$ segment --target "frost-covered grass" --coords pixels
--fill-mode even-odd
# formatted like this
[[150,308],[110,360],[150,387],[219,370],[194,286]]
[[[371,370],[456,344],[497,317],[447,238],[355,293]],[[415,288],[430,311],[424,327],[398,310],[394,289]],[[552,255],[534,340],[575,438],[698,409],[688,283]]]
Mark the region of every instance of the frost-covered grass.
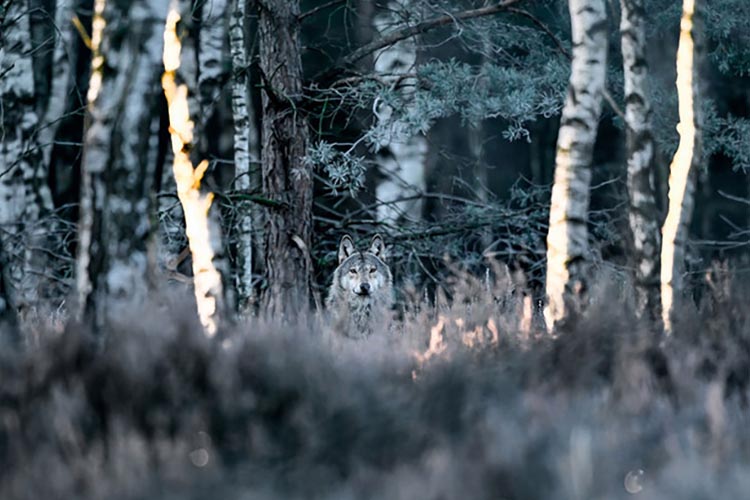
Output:
[[746,286],[739,280],[707,287],[700,307],[686,307],[675,338],[662,346],[635,318],[622,291],[606,285],[595,288],[596,300],[574,330],[555,340],[541,336],[537,320],[529,317],[522,298],[499,287],[488,293],[480,279],[455,282],[451,302],[438,296],[436,305],[413,300],[393,324],[365,342],[343,339],[317,318],[300,318],[287,326],[273,320],[252,320],[223,333],[223,340],[206,340],[186,301],[177,298],[123,311],[101,333],[71,324],[48,323],[21,349],[8,345],[0,349],[0,499],[50,498],[235,499],[243,498],[532,499],[628,498],[634,492],[647,499],[742,498],[750,486],[747,403],[750,351]]

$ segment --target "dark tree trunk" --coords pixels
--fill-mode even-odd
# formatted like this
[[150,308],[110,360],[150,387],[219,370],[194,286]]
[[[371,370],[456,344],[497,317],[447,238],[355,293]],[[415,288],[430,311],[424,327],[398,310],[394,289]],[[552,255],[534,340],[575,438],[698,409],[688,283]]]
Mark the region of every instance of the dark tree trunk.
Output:
[[271,198],[281,203],[279,207],[269,209],[267,213],[265,239],[265,261],[267,284],[265,300],[270,315],[285,315],[307,305],[312,273],[309,251],[311,246],[312,208],[313,183],[311,169],[303,160],[307,149],[309,134],[303,113],[296,106],[302,94],[302,70],[299,37],[299,0],[264,0],[259,3],[259,30],[260,68],[263,80],[262,169],[264,192]]

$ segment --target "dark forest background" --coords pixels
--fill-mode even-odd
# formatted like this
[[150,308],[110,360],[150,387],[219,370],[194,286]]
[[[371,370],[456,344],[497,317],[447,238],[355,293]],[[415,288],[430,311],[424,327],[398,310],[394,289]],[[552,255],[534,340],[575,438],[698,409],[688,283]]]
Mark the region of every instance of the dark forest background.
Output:
[[[553,171],[558,122],[568,78],[569,20],[565,1],[520,2],[516,10],[436,27],[415,37],[417,93],[403,119],[412,130],[424,133],[428,144],[422,206],[418,219],[391,221],[391,228],[376,219],[375,189],[381,178],[371,138],[378,127],[372,112],[376,98],[398,103],[400,97],[372,77],[373,52],[350,64],[341,64],[345,57],[376,38],[372,19],[392,6],[374,2],[301,2],[301,41],[304,90],[299,106],[311,130],[309,161],[314,165],[315,189],[312,250],[315,288],[322,294],[334,265],[337,240],[346,231],[362,237],[377,230],[390,235],[391,253],[398,280],[432,288],[447,277],[446,260],[482,273],[488,255],[514,268],[523,268],[534,287],[543,284],[545,213]],[[699,178],[690,237],[689,270],[701,274],[712,260],[744,253],[750,210],[747,175],[750,52],[746,22],[748,5],[740,0],[723,0],[706,4],[707,57],[705,66],[706,96],[705,156]],[[51,98],[50,87],[57,64],[70,64],[72,73],[63,113],[58,119],[46,178],[57,213],[68,229],[77,222],[84,121],[91,55],[83,34],[91,32],[92,1],[72,2],[76,23],[55,25],[55,1],[29,1],[33,55],[35,107],[42,110]],[[590,224],[599,262],[627,274],[628,241],[625,214],[625,136],[622,118],[622,74],[616,2],[609,2],[611,30],[607,88],[617,109],[605,104],[596,144]],[[679,1],[648,1],[648,53],[652,82],[654,131],[658,147],[655,165],[659,208],[665,211],[669,162],[677,146],[677,105],[674,68],[680,9]],[[215,93],[200,112],[205,123],[200,149],[210,161],[208,186],[218,194],[227,249],[231,259],[238,201],[233,160],[230,53],[226,41]],[[162,243],[172,257],[187,248],[173,185],[169,180],[171,163],[165,101],[159,97],[149,111],[160,120],[153,133],[159,144],[152,159]],[[261,129],[263,75],[258,65],[257,5],[248,8],[248,75],[256,135]],[[404,22],[413,24],[448,13],[481,7],[481,2],[417,2],[395,15]],[[257,173],[248,192],[260,211],[271,193],[264,193]],[[193,30],[199,35],[202,9],[213,9],[210,1],[193,4]],[[76,253],[76,236],[66,230],[63,261]],[[254,268],[256,290],[266,286],[260,257]],[[68,40],[63,61],[53,61],[56,46]],[[57,272],[63,293],[70,284],[70,271]],[[176,276],[190,274],[188,257],[182,264]],[[227,23],[227,14],[214,22]]]

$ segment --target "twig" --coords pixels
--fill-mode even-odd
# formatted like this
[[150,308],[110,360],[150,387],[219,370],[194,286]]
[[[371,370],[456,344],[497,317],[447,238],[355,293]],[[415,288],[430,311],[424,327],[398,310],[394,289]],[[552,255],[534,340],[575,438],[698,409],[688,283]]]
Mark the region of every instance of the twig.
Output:
[[323,10],[341,3],[345,3],[349,0],[332,0],[300,14],[298,17],[298,21],[302,21],[308,17],[313,16],[319,12]]
[[727,199],[738,202],[748,205],[750,205],[750,200],[746,198],[739,197],[734,195],[732,195],[721,190],[718,190],[718,194]]

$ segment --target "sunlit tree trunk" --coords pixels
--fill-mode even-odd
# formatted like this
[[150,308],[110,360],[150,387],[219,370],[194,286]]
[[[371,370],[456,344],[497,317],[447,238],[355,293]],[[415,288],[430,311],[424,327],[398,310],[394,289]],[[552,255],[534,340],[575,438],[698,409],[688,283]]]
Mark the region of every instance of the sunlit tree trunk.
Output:
[[214,194],[201,189],[201,182],[208,166],[208,160],[202,160],[195,169],[189,155],[193,144],[193,122],[190,115],[187,84],[181,82],[180,70],[183,55],[178,25],[182,16],[189,15],[190,10],[185,10],[185,3],[172,1],[164,31],[164,73],[162,77],[162,85],[169,108],[170,132],[174,157],[173,170],[178,196],[182,206],[192,260],[194,290],[199,317],[207,335],[212,336],[216,334],[226,311],[222,275],[216,263],[217,257],[222,253],[221,231],[216,219],[209,216]]
[[[257,162],[259,158],[258,136],[255,123],[255,116],[249,86],[248,72],[246,8],[247,0],[233,0],[230,28],[230,48],[232,59],[232,109],[234,129],[235,190],[241,194],[249,194],[253,188],[253,162]],[[253,301],[253,250],[256,245],[254,238],[254,207],[248,200],[241,200],[237,205],[237,220],[235,233],[237,241],[237,279],[236,286],[239,311],[244,314]]]
[[21,0],[2,5],[0,17],[0,100],[2,104],[0,116],[0,239],[5,270],[4,303],[16,311],[34,308],[43,292],[46,255],[44,249],[47,232],[45,216],[49,215],[53,208],[47,181],[47,170],[44,166],[35,134],[40,123],[36,110],[29,1]]
[[154,113],[159,109],[162,35],[168,0],[139,0],[131,2],[118,2],[111,0],[96,0],[92,31],[92,70],[87,98],[88,104],[81,169],[81,190],[78,251],[76,266],[77,316],[86,314],[98,324],[104,320],[109,305],[118,299],[136,297],[145,292],[149,270],[147,252],[152,230],[152,193],[155,169],[149,149],[153,144],[149,137]]
[[302,96],[302,71],[299,35],[299,0],[259,0],[259,35],[260,69],[263,82],[262,104],[263,108],[262,149],[261,155],[264,194],[278,203],[278,207],[268,208],[265,229],[265,265],[267,281],[266,296],[267,310],[270,315],[287,315],[308,304],[312,271],[310,254],[311,244],[313,183],[311,168],[303,161],[309,142],[309,133],[304,116],[296,107]]
[[544,312],[547,328],[554,332],[563,326],[579,312],[586,291],[589,254],[587,226],[592,159],[605,81],[607,46],[607,27],[604,0],[570,0],[569,5],[571,20],[573,49],[571,71],[567,97],[562,114],[557,144],[555,172],[551,201],[549,230],[547,240],[547,266],[546,291],[548,302]]
[[702,159],[701,134],[703,119],[700,107],[701,101],[701,83],[698,72],[701,49],[701,0],[683,0],[683,6],[679,44],[677,54],[677,79],[676,83],[679,102],[679,123],[677,127],[680,137],[679,145],[670,167],[669,190],[669,206],[667,216],[662,229],[663,237],[661,252],[661,276],[662,316],[666,335],[672,333],[680,295],[683,291],[683,278],[685,249],[694,202],[695,176]]
[[[410,134],[405,131],[403,123],[397,118],[393,118],[394,111],[386,102],[375,102],[374,109],[379,128],[385,128],[385,133],[379,138],[376,161],[383,177],[378,183],[376,189],[376,197],[382,204],[377,207],[377,221],[393,225],[401,217],[413,221],[421,219],[423,203],[421,197],[393,203],[393,201],[421,194],[425,191],[425,164],[427,149],[427,139],[421,134]],[[406,76],[414,72],[417,55],[417,47],[413,36],[378,51],[374,56],[374,71],[381,79],[393,85],[407,102],[414,93],[417,82],[415,77]],[[375,30],[380,37],[395,29],[403,27],[403,16],[408,14],[413,7],[411,0],[394,0],[389,2],[387,8],[375,16],[374,21]]]
[[651,125],[651,106],[648,91],[648,63],[646,57],[645,6],[643,0],[621,0],[621,46],[623,58],[625,102],[625,115],[627,127],[628,161],[627,183],[629,194],[629,222],[634,246],[632,260],[634,265],[635,287],[638,314],[651,320],[660,320],[659,265],[660,232],[659,219],[655,196],[653,164],[655,148]]

